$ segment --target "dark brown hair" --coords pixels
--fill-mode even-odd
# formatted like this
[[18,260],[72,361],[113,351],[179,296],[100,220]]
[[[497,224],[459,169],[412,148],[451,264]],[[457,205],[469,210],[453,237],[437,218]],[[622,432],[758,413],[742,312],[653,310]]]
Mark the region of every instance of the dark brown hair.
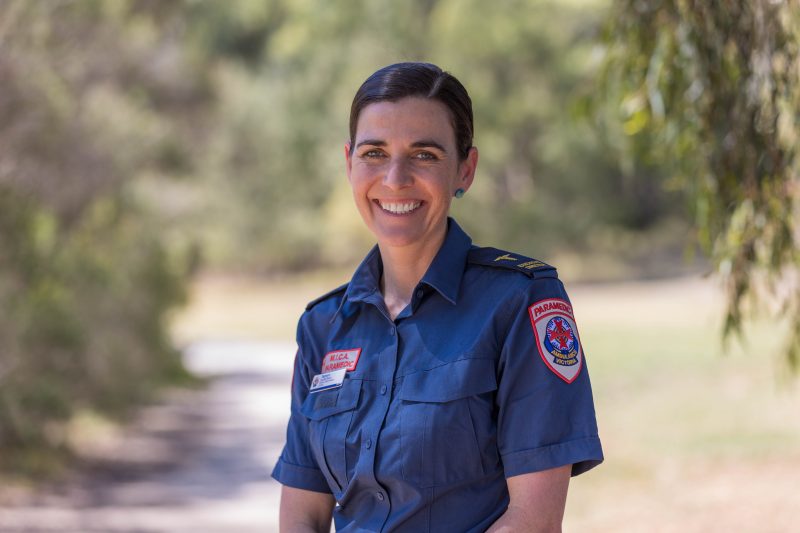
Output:
[[459,156],[461,160],[466,159],[473,142],[473,116],[471,99],[463,85],[452,75],[432,63],[406,62],[393,64],[382,68],[371,75],[358,89],[351,106],[349,129],[352,153],[354,145],[358,120],[362,110],[370,104],[383,101],[393,102],[406,97],[422,97],[436,100],[444,104],[449,111]]

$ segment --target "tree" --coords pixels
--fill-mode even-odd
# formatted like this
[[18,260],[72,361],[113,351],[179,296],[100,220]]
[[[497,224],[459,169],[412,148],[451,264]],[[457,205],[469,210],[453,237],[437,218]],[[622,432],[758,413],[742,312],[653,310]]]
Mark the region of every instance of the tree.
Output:
[[790,329],[785,359],[793,370],[800,368],[800,285],[796,282],[800,261],[798,223],[800,188],[798,145],[800,138],[800,9],[796,0],[753,0],[746,2],[714,0],[617,0],[612,9],[605,38],[606,52],[600,101],[606,103],[605,117],[620,121],[632,154],[659,162],[669,169],[673,185],[685,188],[694,210],[696,237],[708,253],[724,283],[727,299],[723,336],[741,332],[742,325],[768,297],[780,303],[780,314],[790,317]]
[[[664,221],[674,222],[680,206],[662,187],[655,168],[636,168],[653,176],[651,180],[635,180],[620,168],[603,135],[597,134],[570,114],[574,98],[596,72],[590,61],[597,31],[604,17],[606,0],[500,0],[490,3],[474,0],[355,1],[346,3],[241,0],[237,2],[191,2],[186,9],[187,36],[206,66],[216,99],[210,141],[196,166],[208,200],[201,219],[191,225],[202,230],[207,262],[218,268],[242,268],[254,271],[293,271],[335,264],[348,265],[358,260],[373,242],[354,208],[344,172],[342,148],[347,135],[348,110],[355,90],[376,68],[401,60],[432,61],[453,72],[470,91],[476,116],[476,144],[481,151],[478,179],[466,198],[454,205],[454,213],[475,240],[546,258],[557,252],[594,249],[624,265],[650,263],[653,230],[661,230]],[[600,277],[599,269],[587,266],[585,275]],[[670,247],[680,255],[681,244],[676,237]]]
[[181,252],[169,243],[137,186],[147,178],[172,176],[174,182],[188,172],[193,127],[184,124],[187,112],[204,99],[202,76],[191,69],[165,3],[120,2],[100,3],[89,0],[33,3],[19,0],[0,4],[0,242],[0,468],[37,469],[48,464],[39,460],[41,449],[64,450],[66,419],[83,410],[117,416],[147,397],[161,384],[186,378],[177,350],[170,343],[167,320],[171,311],[184,300],[188,269]]

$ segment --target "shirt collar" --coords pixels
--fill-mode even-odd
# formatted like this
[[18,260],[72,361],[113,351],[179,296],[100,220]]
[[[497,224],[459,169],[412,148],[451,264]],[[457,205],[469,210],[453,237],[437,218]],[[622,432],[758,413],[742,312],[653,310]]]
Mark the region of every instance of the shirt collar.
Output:
[[448,218],[448,230],[443,244],[421,281],[438,291],[442,296],[453,304],[456,304],[469,250],[472,243],[471,239],[452,218]]
[[345,293],[342,303],[347,300],[352,301],[360,301],[379,291],[380,283],[383,267],[379,247],[375,245],[356,269]]
[[[466,265],[467,255],[471,247],[471,239],[452,218],[448,218],[448,229],[443,243],[421,281],[434,289],[452,304],[456,303],[462,278]],[[376,244],[357,268],[350,282],[340,305],[339,311],[346,301],[362,301],[379,291],[380,281],[383,267],[379,249]]]

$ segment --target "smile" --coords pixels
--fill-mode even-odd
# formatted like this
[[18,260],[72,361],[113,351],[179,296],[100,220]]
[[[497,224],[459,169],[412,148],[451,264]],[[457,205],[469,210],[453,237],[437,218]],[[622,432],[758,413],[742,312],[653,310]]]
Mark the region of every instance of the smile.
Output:
[[403,215],[408,214],[418,209],[422,205],[421,201],[391,202],[385,202],[378,200],[374,201],[385,211],[397,215]]

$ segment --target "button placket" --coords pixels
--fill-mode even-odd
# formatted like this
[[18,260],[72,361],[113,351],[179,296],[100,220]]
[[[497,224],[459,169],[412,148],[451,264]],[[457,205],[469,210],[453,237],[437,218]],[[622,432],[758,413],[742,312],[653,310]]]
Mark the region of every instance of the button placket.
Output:
[[[368,450],[370,450],[372,462],[372,474],[374,479],[376,466],[375,462],[378,450],[381,428],[388,412],[391,399],[389,394],[386,394],[391,390],[387,384],[392,382],[397,365],[398,351],[400,344],[399,333],[397,329],[397,324],[393,323],[389,327],[390,344],[386,362],[382,367],[378,377],[378,385],[377,390],[378,396],[376,400],[380,404],[383,414],[373,434],[375,438],[368,437],[365,445]],[[381,503],[381,507],[386,507],[389,502],[389,496],[383,487],[375,479],[375,498]]]
[[390,322],[389,329],[388,345],[380,357],[379,369],[373,389],[375,396],[373,406],[375,417],[370,421],[375,424],[365,428],[370,436],[363,441],[363,447],[367,460],[363,472],[365,477],[364,481],[369,480],[363,488],[371,488],[378,505],[376,512],[382,515],[388,512],[390,498],[384,487],[375,478],[376,458],[380,441],[381,429],[388,413],[390,401],[390,385],[393,381],[398,359],[399,335],[396,324]]

